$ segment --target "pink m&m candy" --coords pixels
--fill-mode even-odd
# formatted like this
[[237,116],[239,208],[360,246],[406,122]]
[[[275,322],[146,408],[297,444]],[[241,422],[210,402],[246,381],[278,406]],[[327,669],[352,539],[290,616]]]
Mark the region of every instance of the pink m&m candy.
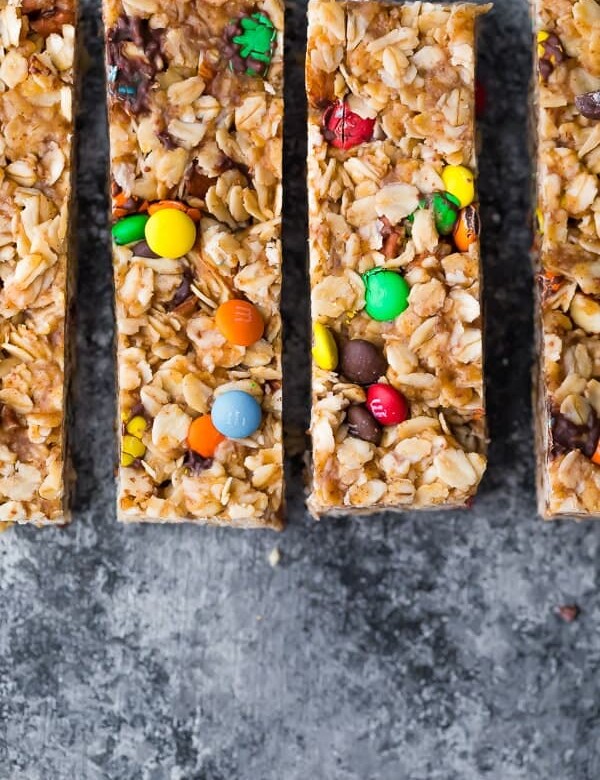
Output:
[[366,405],[373,416],[380,424],[390,426],[404,422],[409,417],[408,403],[402,394],[390,385],[381,383],[377,383],[370,386],[367,391]]

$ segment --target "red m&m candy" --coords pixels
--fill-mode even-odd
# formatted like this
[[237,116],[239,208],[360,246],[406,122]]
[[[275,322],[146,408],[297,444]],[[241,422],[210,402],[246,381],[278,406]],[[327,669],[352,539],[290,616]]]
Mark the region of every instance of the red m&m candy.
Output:
[[375,119],[364,118],[349,109],[346,103],[338,100],[327,108],[323,115],[323,136],[332,146],[342,149],[349,149],[360,144],[371,140],[375,124]]
[[398,424],[403,422],[408,418],[409,414],[408,403],[402,394],[390,385],[381,383],[377,383],[370,386],[367,391],[366,405],[373,416],[380,424],[389,426]]

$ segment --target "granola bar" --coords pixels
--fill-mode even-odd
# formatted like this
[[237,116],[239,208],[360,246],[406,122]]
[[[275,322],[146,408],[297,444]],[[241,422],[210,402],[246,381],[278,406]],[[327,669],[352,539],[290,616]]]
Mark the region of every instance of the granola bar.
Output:
[[72,269],[69,248],[72,183],[72,153],[76,0],[17,0],[0,7],[0,164],[2,171],[0,182],[0,523],[63,524],[69,520],[68,497],[70,470],[66,453],[66,417],[65,400],[68,381],[69,346],[66,342]]
[[536,142],[537,172],[536,188],[537,220],[533,255],[536,278],[536,323],[539,361],[536,380],[536,429],[539,512],[545,518],[571,516],[580,518],[600,516],[600,198],[598,190],[600,164],[600,4],[597,0],[535,0],[532,4],[535,39],[535,61],[533,134]]
[[281,322],[279,307],[281,276],[282,43],[283,6],[280,0],[209,2],[201,0],[103,0],[106,35],[113,222],[113,253],[117,327],[118,399],[121,451],[118,473],[118,515],[122,521],[189,522],[244,527],[281,527],[282,517]]
[[483,387],[478,218],[474,180],[476,173],[474,112],[475,22],[490,6],[413,3],[397,5],[310,0],[306,72],[309,107],[309,141],[308,164],[310,264],[314,334],[312,419],[313,483],[309,505],[313,515],[335,512],[461,507],[470,504],[486,467],[486,434]]

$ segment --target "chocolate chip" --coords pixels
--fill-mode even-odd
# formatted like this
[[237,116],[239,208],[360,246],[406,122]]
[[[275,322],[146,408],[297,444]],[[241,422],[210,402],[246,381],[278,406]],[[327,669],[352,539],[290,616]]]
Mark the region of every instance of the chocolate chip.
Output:
[[552,64],[548,61],[540,58],[538,65],[539,72],[541,77],[544,82],[547,82],[554,68]]
[[600,421],[595,411],[591,408],[587,423],[583,425],[576,425],[558,411],[551,414],[551,437],[553,454],[564,454],[576,449],[580,450],[587,458],[591,458],[596,450],[600,436]]
[[149,421],[151,419],[148,415],[143,404],[139,400],[130,410],[130,419],[136,416],[141,416]]
[[16,414],[12,408],[5,405],[1,407],[0,416],[0,420],[2,424],[2,430],[11,430],[19,427],[19,422],[18,418]]
[[554,68],[565,59],[565,53],[561,42],[558,36],[550,32],[544,40],[538,40],[538,63],[539,71],[543,81],[547,81]]
[[165,307],[169,311],[174,310],[190,297],[191,293],[191,284],[193,280],[193,277],[189,269],[185,269],[181,283],[175,292],[173,297]]
[[[165,59],[162,53],[162,41],[165,30],[151,28],[148,20],[138,17],[120,16],[116,23],[109,31],[107,37],[107,58],[109,74],[109,89],[112,95],[121,101],[128,112],[134,115],[149,111],[148,98],[151,85],[155,78],[156,73],[165,69]],[[127,57],[124,53],[124,45],[128,42],[132,42],[144,52],[144,57]]]
[[348,430],[350,435],[378,445],[381,442],[382,428],[364,405],[353,405],[348,408],[346,420],[348,424]]
[[174,150],[178,148],[178,144],[167,130],[163,130],[157,133],[157,137],[165,148],[170,151]]
[[203,470],[209,469],[213,463],[213,458],[205,458],[198,454],[188,449],[184,457],[183,465],[188,468],[191,475],[194,476],[199,476]]
[[576,107],[583,116],[590,119],[600,119],[600,91],[595,91],[576,96],[575,101]]
[[159,258],[160,256],[153,252],[146,241],[142,240],[133,246],[132,251],[134,256],[148,258]]
[[195,165],[193,165],[188,172],[185,187],[186,194],[193,197],[204,199],[209,189],[218,180],[214,177],[210,177],[206,175]]
[[387,371],[387,364],[382,354],[371,342],[360,339],[354,339],[343,345],[340,364],[341,372],[349,381],[362,385],[367,385],[375,382]]

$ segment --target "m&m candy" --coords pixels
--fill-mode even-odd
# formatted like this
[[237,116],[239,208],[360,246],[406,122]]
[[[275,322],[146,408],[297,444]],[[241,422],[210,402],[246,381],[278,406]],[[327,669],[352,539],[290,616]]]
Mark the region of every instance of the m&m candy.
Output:
[[145,227],[145,239],[150,249],[160,257],[176,259],[188,253],[194,246],[196,239],[196,226],[191,218],[181,210],[173,208],[163,208],[152,214],[147,220]]
[[378,445],[381,441],[382,435],[382,428],[363,404],[353,404],[348,409],[346,415],[346,419],[349,435]]
[[229,343],[246,347],[256,343],[264,334],[264,321],[257,307],[247,301],[239,299],[232,299],[220,305],[215,316],[216,326]]
[[210,458],[214,456],[217,447],[221,442],[225,440],[225,436],[216,429],[213,423],[210,415],[204,415],[193,420],[189,429],[187,439],[188,445],[191,450],[205,458]]
[[455,227],[453,236],[455,244],[458,250],[462,252],[466,252],[471,244],[476,242],[480,232],[480,220],[478,211],[475,206],[471,205],[461,211],[460,215]]
[[347,150],[362,143],[370,141],[373,135],[375,123],[375,118],[364,118],[349,109],[346,102],[338,100],[327,108],[323,115],[323,136],[333,147]]
[[340,364],[340,372],[351,382],[361,385],[367,385],[375,381],[386,373],[388,365],[386,361],[378,347],[370,342],[363,339],[353,339],[342,345]]
[[379,321],[391,321],[408,308],[408,300],[410,289],[406,281],[399,273],[381,268],[376,268],[363,274],[363,279],[366,288],[365,297],[366,304],[365,309],[368,315],[373,319]]
[[381,425],[388,426],[398,424],[404,422],[408,417],[408,403],[402,394],[393,387],[387,384],[378,383],[370,386],[367,391],[366,406],[373,416]]
[[317,366],[323,370],[330,371],[334,371],[337,367],[339,358],[337,344],[330,330],[323,323],[315,322],[313,329],[313,341],[312,356]]
[[475,195],[474,175],[467,167],[460,165],[447,165],[442,172],[442,178],[446,191],[455,197],[458,201],[461,208],[465,208],[473,202]]
[[[419,209],[431,208],[433,212],[436,229],[439,234],[443,236],[451,234],[457,220],[460,209],[460,204],[457,198],[449,192],[435,192],[419,202]],[[410,223],[414,222],[414,213],[407,218]]]
[[124,245],[143,240],[146,226],[149,220],[148,214],[134,214],[121,219],[112,226],[112,235],[114,240],[117,245]]
[[212,422],[217,431],[229,438],[244,438],[252,435],[261,424],[262,414],[260,405],[252,395],[243,391],[232,390],[223,393],[215,399],[211,413]]

